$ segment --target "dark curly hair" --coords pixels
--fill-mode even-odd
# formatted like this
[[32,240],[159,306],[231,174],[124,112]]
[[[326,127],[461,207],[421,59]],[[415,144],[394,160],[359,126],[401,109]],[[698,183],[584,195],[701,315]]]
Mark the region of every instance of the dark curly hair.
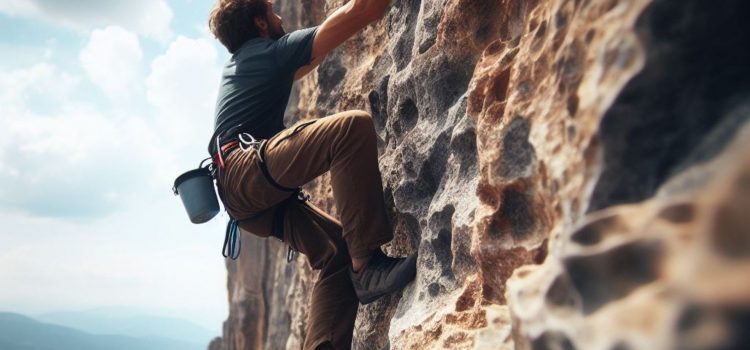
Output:
[[264,0],[218,0],[210,12],[208,20],[209,28],[216,38],[233,54],[248,40],[259,36],[259,29],[256,27],[253,19],[257,17],[266,19],[269,4]]

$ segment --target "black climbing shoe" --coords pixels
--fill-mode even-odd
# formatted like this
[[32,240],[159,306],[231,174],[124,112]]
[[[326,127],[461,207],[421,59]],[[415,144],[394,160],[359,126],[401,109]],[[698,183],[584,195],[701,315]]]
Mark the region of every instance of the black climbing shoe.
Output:
[[416,277],[416,253],[404,258],[395,258],[386,256],[379,248],[373,254],[365,266],[358,272],[349,271],[357,296],[362,304],[368,304],[388,294],[401,290]]

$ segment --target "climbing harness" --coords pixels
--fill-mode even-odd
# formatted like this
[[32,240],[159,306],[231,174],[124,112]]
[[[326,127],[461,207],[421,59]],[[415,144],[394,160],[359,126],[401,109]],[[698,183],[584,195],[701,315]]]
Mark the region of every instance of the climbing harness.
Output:
[[[212,174],[217,181],[219,196],[224,201],[221,185],[219,180],[226,165],[224,154],[238,148],[244,152],[254,152],[258,160],[258,165],[265,178],[272,186],[281,191],[290,193],[289,197],[276,207],[273,214],[271,235],[283,242],[283,227],[285,210],[290,200],[297,200],[301,202],[306,202],[310,199],[310,195],[303,192],[300,187],[290,188],[281,185],[273,179],[267,167],[264,154],[268,139],[257,139],[249,133],[244,132],[238,134],[237,138],[233,139],[222,145],[220,141],[221,135],[216,135],[215,141],[217,152],[213,157],[214,165]],[[229,219],[226,230],[222,253],[223,257],[235,260],[239,257],[241,246],[240,223],[251,221],[258,218],[262,213],[246,218],[237,219],[227,212]],[[287,262],[293,261],[299,253],[289,245],[287,253]],[[296,134],[302,127],[310,124],[311,122],[300,125],[289,135],[279,141]]]

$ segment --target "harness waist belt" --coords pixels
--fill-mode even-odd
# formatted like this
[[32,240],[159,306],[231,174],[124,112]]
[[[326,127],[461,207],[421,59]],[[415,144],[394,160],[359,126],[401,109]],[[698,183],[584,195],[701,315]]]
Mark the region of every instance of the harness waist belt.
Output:
[[[272,226],[270,234],[283,242],[283,232],[284,216],[287,204],[291,200],[296,200],[304,203],[308,201],[310,196],[302,192],[300,187],[291,188],[283,186],[273,179],[268,169],[264,157],[265,149],[268,143],[266,139],[257,141],[251,137],[252,141],[247,141],[240,136],[238,139],[233,139],[221,146],[219,151],[212,155],[213,162],[218,166],[219,173],[225,168],[224,155],[238,148],[245,150],[247,146],[254,147],[258,157],[258,165],[267,182],[278,190],[290,193],[289,197],[277,206],[274,210],[272,221]],[[223,253],[226,258],[228,256],[237,257],[232,255],[234,249],[232,237],[237,237],[239,230],[239,223],[246,221],[252,221],[264,214],[259,212],[258,214],[245,218],[231,218],[227,226]],[[294,252],[290,245],[286,260],[291,261],[294,256]],[[220,184],[216,183],[219,187],[220,198],[224,201]]]
[[239,147],[239,140],[233,139],[221,146],[220,150],[212,155],[212,159],[215,165],[219,165],[222,169],[224,166],[224,155],[228,153],[238,147]]

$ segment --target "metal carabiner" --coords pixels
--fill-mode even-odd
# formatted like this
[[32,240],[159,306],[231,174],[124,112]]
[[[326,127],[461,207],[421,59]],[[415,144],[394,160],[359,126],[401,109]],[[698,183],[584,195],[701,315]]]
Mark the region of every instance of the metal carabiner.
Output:
[[[260,147],[262,143],[262,140],[255,139],[250,133],[242,133],[238,135],[239,145],[242,151],[253,150],[256,154],[256,156],[261,157],[260,152]],[[247,139],[249,136],[249,140]]]
[[[242,133],[238,135],[238,138],[240,142],[240,146],[243,151],[248,149],[249,148],[256,147],[260,145],[261,141],[254,138],[251,134],[247,133]],[[246,138],[249,137],[249,140]]]
[[306,202],[310,200],[311,196],[300,189],[300,190],[297,191],[297,199],[302,202]]

